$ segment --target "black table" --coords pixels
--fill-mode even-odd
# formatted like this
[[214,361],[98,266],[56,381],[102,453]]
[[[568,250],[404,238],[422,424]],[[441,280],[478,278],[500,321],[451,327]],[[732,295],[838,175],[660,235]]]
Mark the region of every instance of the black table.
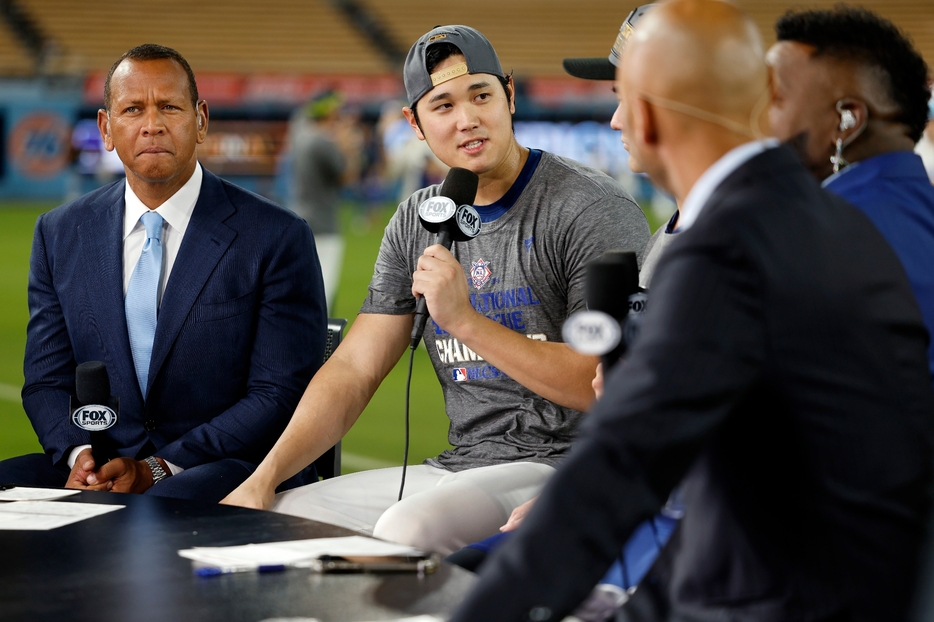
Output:
[[262,542],[354,535],[346,529],[296,517],[232,507],[127,494],[84,492],[62,501],[126,505],[123,509],[50,531],[0,531],[0,620],[125,621],[155,621],[214,620],[254,622],[274,618],[315,618],[323,622],[384,620],[415,615],[450,613],[474,583],[474,575],[445,563],[434,573],[420,578],[414,574],[370,575],[319,575],[308,569],[293,569],[272,573],[240,573],[211,577],[195,577],[190,560],[178,556],[177,550],[199,546],[220,546]]

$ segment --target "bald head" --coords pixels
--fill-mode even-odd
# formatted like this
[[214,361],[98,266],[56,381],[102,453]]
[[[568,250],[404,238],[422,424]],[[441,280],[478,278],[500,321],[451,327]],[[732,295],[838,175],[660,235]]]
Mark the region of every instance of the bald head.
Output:
[[764,59],[764,48],[755,24],[738,8],[722,0],[672,0],[659,6],[645,16],[630,41],[623,59],[622,73],[627,76],[628,87],[661,107],[673,103],[667,107],[691,118],[688,123],[713,123],[734,132],[745,133],[747,140],[757,133],[757,128],[751,126],[750,119],[767,89],[768,74]]

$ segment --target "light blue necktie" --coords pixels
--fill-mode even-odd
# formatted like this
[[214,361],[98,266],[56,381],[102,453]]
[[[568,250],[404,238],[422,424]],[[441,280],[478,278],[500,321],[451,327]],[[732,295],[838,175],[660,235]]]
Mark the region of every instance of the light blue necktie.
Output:
[[157,212],[149,211],[141,216],[147,237],[138,262],[131,277],[125,300],[126,315],[131,352],[139,384],[144,398],[147,393],[148,375],[157,321],[158,297],[163,259],[163,249],[161,240],[163,219]]

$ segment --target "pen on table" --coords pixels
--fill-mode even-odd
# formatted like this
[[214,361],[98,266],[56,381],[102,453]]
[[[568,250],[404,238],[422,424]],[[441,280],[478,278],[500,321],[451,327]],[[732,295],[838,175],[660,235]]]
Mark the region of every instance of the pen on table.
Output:
[[262,573],[283,571],[288,567],[284,564],[275,564],[271,565],[247,566],[217,567],[211,566],[195,568],[193,572],[196,576],[207,577],[238,573],[253,572]]

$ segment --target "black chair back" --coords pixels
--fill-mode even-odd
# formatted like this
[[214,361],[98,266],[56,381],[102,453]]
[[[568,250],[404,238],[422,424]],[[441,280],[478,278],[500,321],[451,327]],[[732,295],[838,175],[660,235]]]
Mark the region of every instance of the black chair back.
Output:
[[[337,443],[313,462],[320,479],[327,479],[341,475],[341,441]],[[327,339],[325,348],[324,361],[327,361],[336,348],[340,345],[347,320],[342,318],[328,318],[328,324]]]

